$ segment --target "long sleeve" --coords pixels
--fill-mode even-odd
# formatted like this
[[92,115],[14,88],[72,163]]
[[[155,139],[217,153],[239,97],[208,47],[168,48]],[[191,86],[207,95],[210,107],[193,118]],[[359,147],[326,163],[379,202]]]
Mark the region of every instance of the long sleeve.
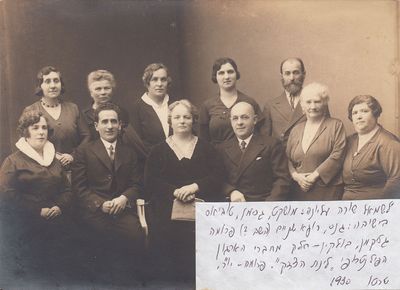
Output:
[[83,114],[79,111],[78,110],[77,125],[78,129],[78,133],[80,137],[80,144],[84,144],[90,141],[91,137],[89,128],[84,118]]
[[[206,164],[208,169],[208,173],[206,176],[194,180],[194,183],[198,183],[200,195],[199,197],[208,201],[220,201],[223,199],[223,195],[221,193],[221,181],[220,179],[224,174],[223,162],[217,152],[212,146],[204,144],[204,158],[207,160]],[[197,146],[201,146],[199,143]]]
[[72,185],[73,191],[79,198],[91,211],[96,211],[107,199],[100,196],[91,190],[88,183],[87,169],[87,165],[86,158],[84,150],[84,145],[77,148],[75,155],[75,159],[72,165]]
[[199,116],[199,138],[200,138],[205,141],[210,142],[211,140],[209,129],[209,126],[210,118],[206,104],[203,104],[200,109]]
[[150,154],[147,160],[145,167],[144,181],[146,196],[146,200],[154,200],[152,199],[164,200],[172,202],[174,199],[173,192],[177,187],[169,182],[162,178],[163,174],[163,170],[166,165],[166,160],[162,153],[162,148],[158,146],[153,149]]
[[379,158],[382,168],[386,175],[387,179],[385,185],[383,189],[383,195],[387,198],[400,198],[400,143],[396,141],[391,141],[390,143],[386,144],[380,148],[379,153]]
[[34,201],[27,199],[22,198],[22,194],[18,189],[17,172],[16,165],[10,157],[7,157],[3,163],[0,172],[0,188],[1,200],[2,206],[7,206],[11,204],[17,208],[21,208],[39,216],[42,205]]
[[320,177],[325,184],[327,184],[338,174],[342,167],[345,155],[346,143],[346,135],[344,127],[342,122],[336,122],[335,125],[334,132],[333,130],[334,135],[331,141],[333,143],[333,147],[330,153],[328,158],[324,161],[315,169],[319,174]]
[[264,122],[264,129],[267,135],[270,136],[272,135],[272,120],[271,115],[270,108],[267,102],[264,106],[263,110]]

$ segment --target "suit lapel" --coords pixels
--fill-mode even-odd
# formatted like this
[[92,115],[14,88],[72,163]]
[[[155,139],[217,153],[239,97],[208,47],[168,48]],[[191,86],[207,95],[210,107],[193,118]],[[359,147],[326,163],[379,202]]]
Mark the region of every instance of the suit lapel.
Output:
[[231,161],[233,163],[237,166],[239,166],[241,158],[242,158],[242,152],[239,147],[238,143],[237,138],[233,138],[228,141],[227,142],[225,149],[227,155]]
[[111,160],[108,154],[104,145],[101,140],[102,139],[97,139],[93,145],[92,150],[93,152],[101,162],[102,163],[111,171],[112,171],[112,165]]
[[274,102],[274,106],[276,110],[281,116],[284,119],[289,122],[290,120],[290,116],[292,115],[292,111],[287,100],[285,92],[283,92],[283,94]]
[[249,165],[254,162],[256,158],[260,151],[262,151],[264,147],[264,143],[262,139],[258,136],[254,134],[244,153],[240,161],[238,174],[237,178],[239,178]]
[[304,115],[302,109],[301,104],[300,106],[300,101],[299,101],[294,111],[292,113],[291,111],[291,116],[290,121],[288,125],[288,129],[298,122],[303,116]]
[[118,141],[116,147],[115,154],[114,165],[115,173],[123,163],[124,158],[126,158],[127,157],[125,149],[125,147],[121,145],[121,141]]

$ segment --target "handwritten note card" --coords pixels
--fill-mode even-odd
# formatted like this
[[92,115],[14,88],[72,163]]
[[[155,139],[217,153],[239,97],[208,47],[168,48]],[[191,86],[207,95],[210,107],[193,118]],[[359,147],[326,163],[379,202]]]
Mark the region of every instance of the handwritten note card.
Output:
[[200,203],[196,205],[196,288],[209,290],[276,289],[296,289],[315,290],[338,289],[400,289],[400,200],[371,200],[367,201],[301,202],[237,203]]

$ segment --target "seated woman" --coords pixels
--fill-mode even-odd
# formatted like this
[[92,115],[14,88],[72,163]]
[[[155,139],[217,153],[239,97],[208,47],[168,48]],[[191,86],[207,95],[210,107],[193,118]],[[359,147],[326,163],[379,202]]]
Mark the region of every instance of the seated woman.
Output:
[[192,128],[197,119],[196,108],[187,100],[181,100],[169,105],[168,121],[174,133],[163,142],[155,146],[148,157],[145,170],[145,188],[153,210],[153,233],[151,234],[153,251],[157,260],[161,257],[164,262],[173,263],[163,267],[174,271],[173,276],[181,275],[186,278],[194,279],[195,235],[195,226],[193,222],[171,220],[171,215],[174,198],[184,202],[190,202],[197,198],[207,201],[216,201],[221,199],[219,195],[220,189],[221,164],[216,152],[212,146],[193,135]]
[[[20,119],[18,128],[21,137],[16,144],[18,150],[5,159],[0,171],[0,196],[2,217],[1,221],[6,225],[2,229],[2,237],[17,243],[12,248],[20,249],[21,263],[34,263],[36,268],[41,261],[40,266],[47,266],[46,272],[56,266],[68,265],[62,258],[67,256],[67,247],[72,245],[68,242],[72,235],[71,226],[67,217],[66,218],[72,195],[67,179],[61,164],[55,157],[55,147],[47,140],[50,135],[47,121],[41,112],[34,110],[25,110]],[[6,228],[10,230],[9,234],[5,235]]]
[[264,123],[265,121],[264,116],[257,102],[253,99],[239,91],[236,87],[237,82],[240,78],[240,74],[237,65],[233,59],[224,57],[216,60],[213,65],[211,78],[214,83],[218,84],[219,88],[218,96],[206,100],[200,109],[199,124],[199,137],[204,140],[216,145],[232,138],[235,136],[230,121],[230,110],[236,103],[243,102],[249,103],[255,108],[255,112],[258,118],[256,126],[256,131],[262,134],[267,134],[267,130]]
[[42,99],[29,106],[24,110],[35,110],[40,111],[47,121],[49,126],[54,130],[53,134],[49,139],[54,145],[56,152],[56,157],[64,167],[69,167],[73,160],[73,153],[77,146],[90,140],[90,134],[87,125],[82,117],[76,104],[69,102],[63,101],[61,97],[65,91],[63,80],[60,71],[53,67],[49,66],[42,68],[37,75],[37,85],[35,94]]
[[328,117],[327,112],[329,98],[328,87],[317,83],[312,83],[303,88],[300,97],[300,104],[306,116],[306,121],[298,124],[293,128],[289,136],[286,152],[289,160],[289,169],[292,177],[295,182],[292,191],[292,200],[336,200],[340,199],[343,191],[343,187],[340,175],[344,158],[346,142],[346,137],[344,127],[340,120]]
[[360,95],[351,100],[348,107],[348,117],[353,123],[356,133],[348,137],[348,147],[343,167],[344,194],[343,199],[351,200],[358,199],[373,199],[396,198],[400,198],[400,144],[398,138],[378,124],[378,118],[382,112],[382,108],[377,99],[369,95]]

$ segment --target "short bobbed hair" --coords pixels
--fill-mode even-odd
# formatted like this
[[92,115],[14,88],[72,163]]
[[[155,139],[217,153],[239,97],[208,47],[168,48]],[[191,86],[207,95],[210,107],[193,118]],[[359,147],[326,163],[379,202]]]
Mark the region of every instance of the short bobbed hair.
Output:
[[215,83],[217,83],[217,76],[216,78],[217,73],[221,68],[221,66],[228,63],[231,64],[234,69],[236,73],[236,79],[239,80],[240,78],[240,72],[238,71],[238,67],[235,61],[232,59],[228,57],[223,57],[216,60],[213,65],[212,70],[211,80]]
[[377,99],[370,95],[358,95],[351,100],[348,106],[348,117],[350,121],[354,121],[352,119],[352,111],[355,105],[359,104],[366,103],[371,110],[373,115],[376,119],[378,119],[382,112],[382,108],[380,104]]
[[116,84],[115,78],[114,77],[112,73],[106,70],[97,70],[90,72],[87,78],[87,84],[89,88],[91,84],[96,81],[100,81],[105,80],[109,81],[112,88],[113,89],[115,88]]
[[189,111],[192,116],[193,121],[193,125],[195,125],[197,123],[199,116],[198,110],[196,106],[192,104],[189,100],[185,99],[181,99],[181,100],[173,102],[173,103],[169,105],[168,110],[168,123],[171,127],[171,120],[172,112],[175,107],[179,105],[182,105],[186,107]]
[[58,73],[60,79],[61,85],[61,89],[60,96],[64,94],[65,92],[65,87],[64,83],[60,70],[59,70],[54,67],[50,66],[46,66],[39,70],[38,75],[37,73],[37,78],[35,91],[35,95],[42,97],[43,95],[43,91],[41,87],[44,77],[52,72],[54,72]]
[[321,99],[324,105],[327,106],[329,101],[329,90],[327,86],[316,82],[313,82],[304,87],[301,92],[300,97],[301,102],[305,96],[311,96],[309,95],[315,96],[319,96]]
[[169,87],[172,81],[172,78],[170,77],[168,67],[161,63],[151,63],[153,64],[149,64],[145,69],[143,73],[142,80],[145,88],[147,89],[150,83],[150,81],[155,71],[160,70],[158,69],[163,69],[165,70],[167,74],[167,78],[168,86]]
[[41,117],[43,117],[46,121],[48,128],[48,133],[47,138],[49,138],[53,135],[53,131],[49,126],[47,118],[43,115],[43,113],[38,110],[34,109],[27,109],[29,110],[24,110],[18,121],[17,132],[19,133],[20,137],[29,138],[30,134],[28,128],[33,125],[39,122]]
[[110,102],[108,103],[101,104],[95,109],[94,114],[94,119],[97,124],[99,121],[99,113],[102,111],[108,110],[112,110],[116,112],[118,117],[118,120],[121,121],[121,112],[120,107],[115,104]]

